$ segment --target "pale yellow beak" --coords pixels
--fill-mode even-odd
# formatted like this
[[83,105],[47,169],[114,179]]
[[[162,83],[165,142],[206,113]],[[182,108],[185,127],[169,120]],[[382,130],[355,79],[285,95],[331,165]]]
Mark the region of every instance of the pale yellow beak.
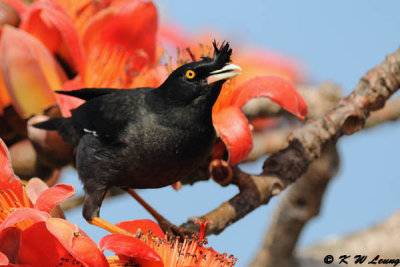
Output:
[[211,75],[207,77],[207,83],[209,84],[222,80],[227,80],[235,77],[240,74],[242,69],[238,66],[234,64],[227,64],[222,68],[218,70],[210,72]]

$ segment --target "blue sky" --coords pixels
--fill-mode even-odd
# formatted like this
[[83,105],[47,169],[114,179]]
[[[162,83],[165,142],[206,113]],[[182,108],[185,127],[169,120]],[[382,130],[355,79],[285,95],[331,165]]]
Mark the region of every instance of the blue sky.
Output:
[[[398,29],[400,22],[400,2],[395,0],[387,1],[344,0],[330,1],[267,1],[263,0],[243,1],[222,0],[216,1],[207,0],[197,1],[157,0],[162,21],[172,20],[183,26],[189,32],[193,33],[205,31],[228,37],[234,47],[235,42],[272,50],[301,60],[306,67],[310,83],[317,83],[328,79],[341,85],[347,94],[352,90],[362,75],[368,70],[383,60],[385,55],[395,51],[400,44],[400,36]],[[340,139],[338,146],[341,157],[341,170],[328,189],[320,215],[307,226],[300,239],[300,246],[305,246],[335,235],[340,235],[368,227],[388,217],[400,207],[398,192],[400,184],[400,175],[398,153],[400,146],[400,122],[393,122]],[[211,181],[185,187],[176,193],[170,188],[140,191],[141,195],[170,220],[177,224],[184,222],[188,217],[202,214],[211,210],[237,193],[237,189],[232,186],[223,189]],[[210,245],[219,251],[231,253],[240,259],[237,266],[245,266],[253,257],[260,245],[274,209],[280,197],[276,197],[267,205],[256,210],[218,235],[209,238]],[[104,202],[101,212],[102,217],[113,222],[151,217],[134,201],[127,196],[121,196]],[[88,224],[82,219],[80,208],[67,213],[68,218],[76,223],[97,240],[106,233]],[[63,181],[75,184],[79,190],[82,186],[69,169]],[[260,162],[243,167],[248,171],[256,173],[261,170]]]

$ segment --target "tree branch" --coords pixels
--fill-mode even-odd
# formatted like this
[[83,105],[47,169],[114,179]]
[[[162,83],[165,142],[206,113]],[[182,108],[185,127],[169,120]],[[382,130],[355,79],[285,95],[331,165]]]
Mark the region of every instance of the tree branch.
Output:
[[[321,155],[323,149],[326,145],[335,143],[343,135],[349,135],[361,130],[370,113],[383,107],[388,98],[400,87],[400,48],[392,54],[386,57],[385,61],[370,71],[363,77],[349,96],[339,101],[331,111],[320,117],[309,121],[290,135],[288,147],[274,154],[264,162],[263,170],[260,175],[251,175],[238,171],[234,171],[234,180],[237,176],[245,177],[246,182],[240,189],[240,193],[213,211],[196,219],[210,222],[206,234],[216,234],[222,231],[226,227],[238,220],[259,206],[268,203],[271,197],[277,195],[289,185],[297,180],[301,175],[305,173],[310,163]],[[193,218],[183,225],[192,228]]]
[[333,145],[325,148],[320,158],[312,162],[309,167],[307,172],[294,184],[280,202],[278,210],[276,211],[272,222],[264,239],[263,245],[251,265],[255,267],[262,266],[292,266],[293,252],[298,239],[304,227],[308,221],[319,214],[320,207],[324,193],[330,181],[335,175],[339,167],[339,158],[335,146]]
[[[338,168],[337,163],[339,159],[334,148],[329,146],[329,150],[326,149],[319,159],[311,163],[307,173],[298,181],[293,185],[281,201],[277,211],[266,235],[262,247],[250,266],[296,266],[299,262],[295,262],[293,256],[294,249],[302,230],[309,220],[318,215],[323,196],[326,188],[329,182],[334,176]],[[370,128],[378,125],[384,122],[398,119],[400,116],[400,99],[396,99],[388,101],[384,108],[372,113],[367,120],[365,127]],[[324,254],[320,252],[319,257]],[[330,254],[325,250],[326,255]],[[338,251],[336,249],[330,251]]]
[[[294,266],[300,262],[294,262],[293,253],[295,246],[303,228],[312,218],[318,215],[324,193],[329,182],[334,176],[338,168],[337,163],[339,159],[335,149],[329,147],[328,151],[324,151],[320,158],[310,164],[309,169],[303,177],[293,185],[281,201],[277,211],[266,235],[262,246],[254,260],[250,266]],[[367,119],[365,127],[370,128],[374,127],[384,122],[398,119],[400,116],[400,98],[388,101],[383,109],[371,113],[371,116]],[[273,138],[273,142],[284,138],[282,136],[278,138]],[[324,255],[321,251],[320,256],[329,254],[327,250]],[[323,107],[325,103],[321,101]],[[275,147],[280,144],[275,143]],[[322,259],[316,259],[317,261]]]
[[371,115],[367,120],[365,126],[365,128],[371,128],[384,122],[393,121],[398,120],[400,117],[400,98],[396,98],[396,99],[391,100],[386,103],[385,107],[377,111],[371,113]]

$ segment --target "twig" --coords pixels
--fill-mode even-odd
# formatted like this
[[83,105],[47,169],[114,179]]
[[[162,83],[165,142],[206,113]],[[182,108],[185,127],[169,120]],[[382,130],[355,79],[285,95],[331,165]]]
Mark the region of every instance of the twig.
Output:
[[[400,48],[397,51],[387,57],[385,61],[370,71],[363,77],[349,96],[339,101],[331,111],[320,117],[309,121],[290,135],[288,147],[274,154],[264,162],[263,170],[260,175],[251,175],[236,171],[233,175],[247,176],[247,182],[236,196],[213,211],[197,219],[210,222],[206,234],[216,234],[222,231],[227,227],[261,205],[269,202],[270,198],[279,194],[289,185],[297,180],[301,175],[305,173],[310,163],[321,155],[322,150],[326,145],[335,143],[342,135],[350,135],[362,129],[370,112],[382,108],[387,100],[400,86]],[[193,228],[193,220],[189,220],[184,226]]]

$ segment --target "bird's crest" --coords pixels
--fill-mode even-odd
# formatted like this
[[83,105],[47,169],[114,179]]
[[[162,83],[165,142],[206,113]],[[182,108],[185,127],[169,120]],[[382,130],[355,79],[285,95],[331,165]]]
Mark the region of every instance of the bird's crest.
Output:
[[211,62],[209,63],[215,64],[216,68],[221,68],[232,60],[231,59],[232,50],[229,46],[229,42],[227,42],[223,41],[220,47],[218,49],[218,44],[214,39],[213,44],[214,50],[214,54]]

